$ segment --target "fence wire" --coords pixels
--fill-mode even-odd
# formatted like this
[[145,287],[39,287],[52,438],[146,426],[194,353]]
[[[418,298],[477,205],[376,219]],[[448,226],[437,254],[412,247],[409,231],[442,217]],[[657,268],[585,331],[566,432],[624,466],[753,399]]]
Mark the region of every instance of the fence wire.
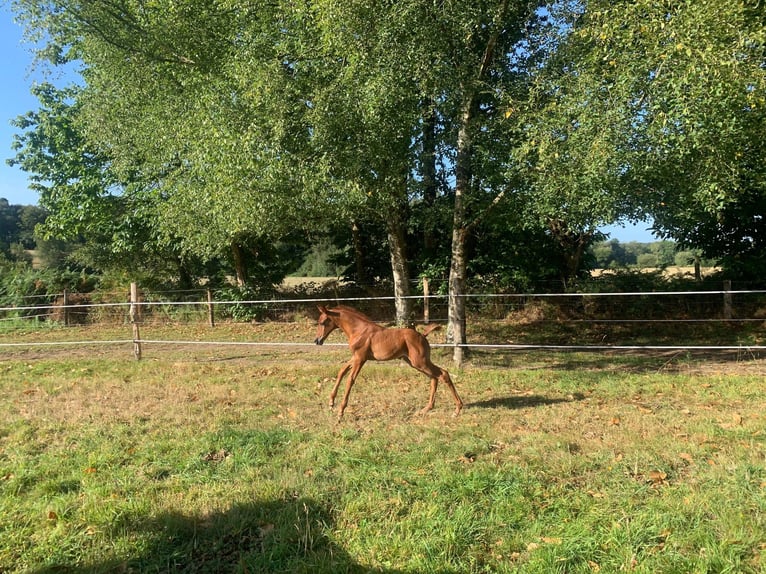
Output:
[[[499,326],[488,335],[474,336],[469,329],[469,342],[462,345],[432,342],[432,347],[441,348],[457,347],[513,351],[526,350],[575,351],[762,351],[766,325],[766,290],[733,290],[586,293],[493,293],[464,295],[470,322],[495,321]],[[136,324],[142,327],[163,324],[202,324],[219,320],[231,321],[295,323],[298,316],[304,321],[315,315],[317,303],[355,305],[379,322],[391,322],[395,300],[394,296],[364,296],[230,300],[215,300],[209,291],[198,292],[144,293],[140,301],[126,301],[124,293],[113,294],[119,301],[96,301],[77,294],[75,302],[62,306],[60,297],[50,297],[42,304],[0,307],[0,348],[93,345],[190,345],[194,346],[305,347],[312,344],[295,342],[201,341],[134,336],[123,339],[19,342],[2,340],[14,332],[14,326],[21,325],[28,332],[31,321],[76,325],[86,328],[96,325],[127,326]],[[440,294],[408,296],[416,315],[412,319],[422,322],[424,313],[433,324],[447,322],[448,295]],[[654,324],[660,329],[692,328],[697,332],[679,331],[679,344],[668,344],[656,333],[640,332],[641,344],[626,343],[618,337],[628,337],[631,326],[649,328]],[[712,330],[708,335],[718,344],[705,344],[705,327],[723,326],[739,338],[734,342],[721,340]],[[602,336],[586,329],[604,329],[611,327],[625,332],[605,332],[601,340],[583,344],[575,338]],[[531,330],[530,325],[540,329],[540,340],[519,340],[518,331]],[[130,309],[138,309],[139,322],[131,321]],[[170,295],[188,297],[184,300],[165,300]],[[618,336],[612,344],[605,343],[606,338]]]

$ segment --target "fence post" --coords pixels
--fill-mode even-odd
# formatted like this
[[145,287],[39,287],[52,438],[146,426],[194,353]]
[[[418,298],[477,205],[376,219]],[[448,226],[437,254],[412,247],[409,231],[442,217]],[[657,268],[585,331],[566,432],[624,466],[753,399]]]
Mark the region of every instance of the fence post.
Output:
[[213,300],[213,295],[212,290],[208,288],[207,290],[207,297],[208,317],[209,325],[211,328],[215,327],[214,311]]
[[68,308],[69,303],[68,290],[64,288],[63,293],[63,316],[64,326],[67,327],[69,326],[69,306]]
[[732,305],[731,284],[731,280],[724,280],[724,319],[728,320],[732,319]]
[[133,343],[134,355],[137,361],[141,359],[141,344],[139,327],[140,317],[140,309],[138,288],[136,283],[132,282],[130,286],[130,304],[129,315],[132,326],[133,334]]
[[427,277],[423,277],[422,282],[423,280],[424,314],[424,323],[428,324],[430,319],[429,298],[429,281]]

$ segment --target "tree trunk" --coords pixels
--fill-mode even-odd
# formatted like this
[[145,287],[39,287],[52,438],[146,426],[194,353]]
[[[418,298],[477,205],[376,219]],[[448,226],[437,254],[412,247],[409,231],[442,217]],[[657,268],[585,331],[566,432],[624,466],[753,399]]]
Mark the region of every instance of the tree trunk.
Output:
[[424,113],[422,133],[421,173],[423,189],[423,206],[426,211],[424,219],[423,244],[426,259],[430,259],[434,252],[436,243],[434,232],[435,219],[432,209],[436,199],[437,191],[436,147],[437,143],[435,103],[430,99],[425,102],[428,107]]
[[190,289],[194,287],[194,281],[192,275],[187,268],[186,264],[181,257],[176,257],[176,261],[179,275],[179,288],[185,290]]
[[352,221],[352,239],[354,251],[354,257],[356,276],[356,281],[357,285],[362,286],[366,285],[367,281],[364,265],[364,250],[362,244],[361,233],[358,225],[356,221]]
[[405,327],[411,323],[411,305],[409,285],[409,274],[406,255],[406,244],[405,235],[401,222],[398,218],[389,220],[387,224],[387,230],[393,280],[396,315],[396,325]]
[[576,278],[586,249],[590,243],[594,232],[574,231],[569,229],[568,224],[564,221],[551,219],[548,223],[548,227],[553,237],[560,247],[561,257],[561,261],[560,276],[565,290],[569,286],[570,282]]
[[248,279],[247,268],[244,251],[241,245],[235,242],[231,246],[235,272],[236,283],[239,288],[246,286]]
[[694,271],[695,281],[699,283],[702,281],[701,268],[701,263],[700,256],[695,254],[694,257]]
[[498,43],[503,30],[503,24],[508,6],[507,0],[503,0],[498,8],[494,29],[490,31],[474,80],[462,85],[462,101],[458,121],[458,132],[455,165],[455,199],[453,215],[453,227],[449,285],[447,341],[455,345],[452,359],[457,366],[461,365],[465,356],[466,334],[466,314],[465,295],[466,273],[466,241],[471,227],[476,222],[468,223],[466,204],[472,183],[473,126],[478,110],[478,101],[480,86],[489,73]]
[[465,234],[464,229],[454,227],[453,232],[449,282],[447,343],[455,345],[453,351],[453,361],[457,366],[461,366],[465,356],[465,349],[463,345],[467,343],[466,330],[465,279],[466,272],[465,249]]
[[466,281],[466,251],[467,227],[465,202],[471,183],[471,123],[473,115],[474,100],[471,96],[464,102],[458,134],[456,161],[456,179],[453,215],[453,227],[449,285],[447,342],[454,345],[453,360],[457,367],[461,365],[465,356],[466,330],[465,285]]

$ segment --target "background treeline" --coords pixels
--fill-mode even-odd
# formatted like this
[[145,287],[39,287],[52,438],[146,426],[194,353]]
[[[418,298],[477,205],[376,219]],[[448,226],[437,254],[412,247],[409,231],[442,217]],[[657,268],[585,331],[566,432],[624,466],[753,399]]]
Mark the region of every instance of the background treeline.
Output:
[[[272,296],[284,277],[335,277],[362,288],[386,288],[388,266],[385,234],[365,234],[364,238],[345,236],[341,232],[312,241],[307,237],[260,248],[257,257],[259,271],[249,280],[250,289],[235,289],[233,263],[224,257],[190,266],[184,261],[163,261],[158,257],[131,261],[110,257],[99,257],[98,247],[84,238],[68,241],[43,238],[48,211],[37,206],[11,204],[0,197],[0,303],[4,305],[30,305],[30,297],[41,297],[44,303],[64,291],[86,293],[95,290],[123,290],[136,269],[141,269],[142,286],[159,291],[192,289],[203,284],[221,291],[223,297]],[[498,233],[470,266],[472,291],[517,292],[527,289],[563,290],[568,286],[562,281],[563,261],[550,256],[556,249],[544,243],[544,237]],[[622,243],[616,239],[595,241],[582,258],[576,281],[569,286],[574,290],[597,269],[608,269],[626,272],[633,270],[660,269],[672,266],[693,266],[696,261],[704,267],[714,266],[715,262],[703,259],[698,252],[678,249],[674,242],[668,241]],[[446,252],[443,252],[443,266],[432,264],[420,274],[428,277],[437,289],[443,290],[447,279]],[[645,275],[634,283],[644,288],[663,282],[662,275]],[[517,258],[515,253],[537,253],[535,257]],[[256,262],[256,253],[250,251],[251,266]],[[416,237],[411,237],[410,245],[417,245]],[[519,261],[527,261],[527,266],[518,265]],[[355,256],[364,260],[360,266]]]
[[714,267],[718,264],[715,260],[704,257],[700,249],[681,249],[675,242],[665,240],[646,243],[633,241],[622,243],[615,239],[598,242],[592,245],[589,252],[595,269],[608,269],[633,268],[645,269],[650,268],[684,267],[697,266],[708,268]]

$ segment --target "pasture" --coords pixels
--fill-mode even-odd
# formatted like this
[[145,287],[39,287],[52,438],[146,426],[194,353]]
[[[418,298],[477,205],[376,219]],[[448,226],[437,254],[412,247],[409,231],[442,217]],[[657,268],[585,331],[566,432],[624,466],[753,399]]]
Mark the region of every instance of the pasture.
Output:
[[[466,406],[456,419],[448,390],[440,387],[433,412],[418,416],[428,394],[428,379],[401,363],[368,363],[360,374],[342,423],[325,407],[336,372],[350,355],[339,333],[323,347],[250,347],[146,345],[142,361],[133,360],[130,345],[0,348],[0,573],[116,572],[419,573],[766,572],[766,362],[754,356],[737,354],[476,352],[462,369],[453,369],[445,349],[434,349],[434,361],[449,369]],[[144,338],[231,341],[313,341],[313,322],[284,325],[219,324],[213,334],[199,326],[157,327]],[[0,334],[3,341],[52,341],[72,336],[72,330]],[[101,339],[124,339],[124,332],[102,328]]]

